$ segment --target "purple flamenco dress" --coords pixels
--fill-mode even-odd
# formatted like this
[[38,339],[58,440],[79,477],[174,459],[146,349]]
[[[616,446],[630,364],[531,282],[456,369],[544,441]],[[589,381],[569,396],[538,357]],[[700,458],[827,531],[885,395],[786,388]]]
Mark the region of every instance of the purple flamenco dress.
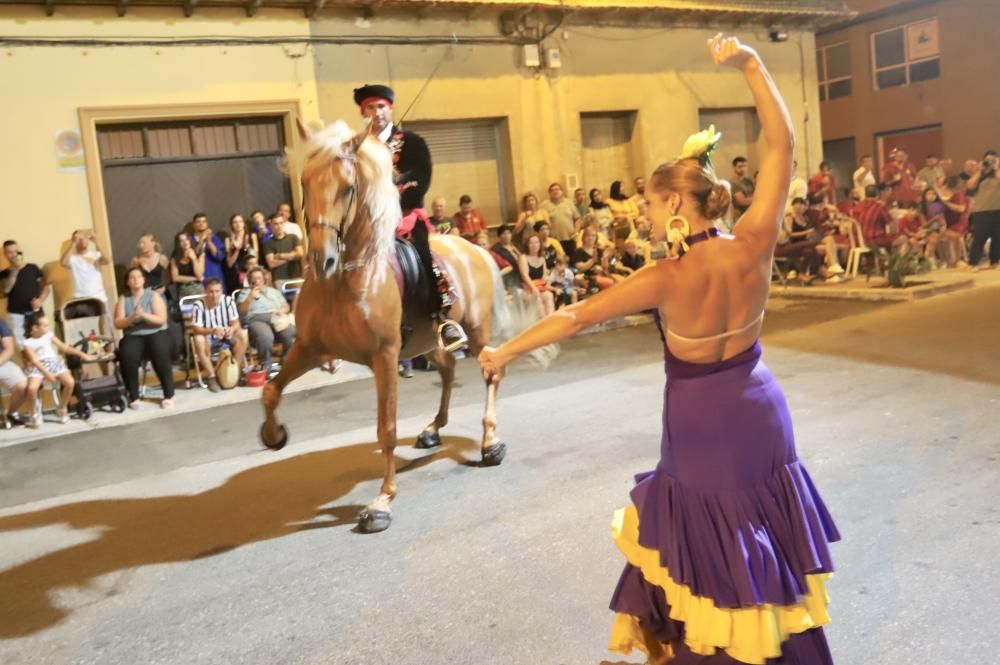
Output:
[[629,506],[615,513],[612,535],[628,561],[610,604],[616,615],[609,649],[627,654],[639,647],[653,662],[674,665],[833,665],[822,628],[829,620],[825,583],[834,569],[827,544],[839,540],[837,529],[795,450],[792,423],[782,391],[762,360],[759,341],[735,357],[714,364],[694,364],[672,357],[657,318],[665,349],[666,381],[660,461],[655,470],[638,475]]

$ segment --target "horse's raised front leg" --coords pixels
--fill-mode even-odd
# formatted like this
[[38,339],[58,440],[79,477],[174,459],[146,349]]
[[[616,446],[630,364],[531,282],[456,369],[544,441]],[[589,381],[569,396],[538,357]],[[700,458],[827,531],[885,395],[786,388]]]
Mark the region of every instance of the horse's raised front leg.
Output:
[[274,450],[279,450],[286,445],[288,438],[288,432],[284,425],[278,423],[275,412],[280,402],[283,390],[289,383],[317,365],[317,357],[301,345],[293,344],[283,363],[280,371],[276,377],[266,383],[262,391],[261,401],[264,409],[265,419],[260,429],[260,440],[267,447]]
[[456,360],[453,355],[439,348],[437,348],[428,355],[435,364],[442,381],[442,389],[439,410],[433,421],[418,435],[415,445],[416,448],[425,449],[440,446],[441,442],[439,430],[447,425],[450,400],[454,382]]
[[379,496],[364,509],[360,516],[358,528],[362,533],[374,533],[387,529],[391,522],[391,503],[397,492],[394,450],[397,444],[396,426],[398,393],[397,370],[399,350],[396,345],[376,353],[372,361],[372,369],[374,373],[377,393],[378,413],[378,423],[377,430],[384,466],[384,477]]

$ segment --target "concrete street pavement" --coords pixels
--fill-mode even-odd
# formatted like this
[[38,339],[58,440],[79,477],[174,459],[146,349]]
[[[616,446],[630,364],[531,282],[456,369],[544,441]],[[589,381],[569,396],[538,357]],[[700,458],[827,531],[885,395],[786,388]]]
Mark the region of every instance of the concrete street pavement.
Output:
[[[608,535],[611,512],[626,501],[632,474],[656,464],[662,384],[661,350],[653,327],[644,326],[573,340],[549,371],[518,366],[503,386],[499,418],[509,457],[498,469],[476,467],[482,387],[473,362],[462,362],[446,445],[433,455],[401,447],[400,493],[389,532],[368,537],[351,532],[356,513],[377,492],[380,468],[374,437],[372,382],[365,380],[302,392],[281,407],[294,439],[282,452],[259,451],[255,442],[260,407],[244,403],[110,430],[74,458],[71,440],[55,439],[1,451],[0,521],[0,663],[102,663],[559,664],[636,663],[642,660],[607,654],[608,600],[623,561]],[[979,289],[905,305],[773,301],[766,321],[765,358],[785,388],[795,421],[799,449],[845,536],[833,549],[839,571],[832,584],[830,640],[838,663],[876,665],[923,663],[935,653],[948,662],[981,662],[999,647],[989,609],[1000,592],[990,555],[1000,547],[1000,512],[994,504],[1000,480],[1000,440],[990,419],[1000,406],[999,289]],[[411,439],[432,415],[437,398],[434,375],[420,374],[402,387],[400,433]]]

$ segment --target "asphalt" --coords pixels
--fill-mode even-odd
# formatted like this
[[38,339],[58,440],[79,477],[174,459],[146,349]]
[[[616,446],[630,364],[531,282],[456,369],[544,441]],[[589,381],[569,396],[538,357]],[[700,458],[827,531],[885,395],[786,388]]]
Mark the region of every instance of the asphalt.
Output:
[[[241,404],[0,450],[0,663],[236,663],[617,665],[642,659],[607,654],[608,600],[623,561],[609,537],[610,513],[626,501],[633,474],[656,465],[662,384],[662,350],[652,325],[571,340],[550,369],[517,366],[503,385],[498,417],[509,455],[501,467],[479,469],[477,446],[483,389],[474,362],[462,362],[446,444],[435,454],[400,447],[400,492],[389,531],[366,537],[351,530],[358,510],[377,493],[380,471],[373,421],[372,382],[361,380],[297,394],[281,407],[293,440],[282,452],[261,451],[256,442],[259,405]],[[837,663],[986,662],[1000,646],[990,611],[1000,590],[991,555],[1000,548],[1000,510],[995,505],[1000,479],[1000,438],[991,419],[1000,405],[999,289],[977,289],[914,303],[894,305],[792,301],[771,304],[765,324],[765,359],[783,385],[793,414],[799,451],[837,521],[844,539],[832,549],[839,569],[831,585],[833,622],[827,631]],[[437,399],[435,377],[421,374],[401,386],[400,433],[411,439],[433,414]]]

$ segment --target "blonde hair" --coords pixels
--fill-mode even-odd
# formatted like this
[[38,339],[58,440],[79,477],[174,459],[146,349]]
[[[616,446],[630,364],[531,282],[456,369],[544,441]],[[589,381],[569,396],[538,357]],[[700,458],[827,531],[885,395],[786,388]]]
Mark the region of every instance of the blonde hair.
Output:
[[685,158],[670,161],[659,166],[653,173],[647,185],[660,195],[674,193],[691,195],[697,202],[699,211],[707,220],[715,220],[725,215],[730,206],[731,198],[728,188],[718,180],[711,165],[702,166],[697,158]]

